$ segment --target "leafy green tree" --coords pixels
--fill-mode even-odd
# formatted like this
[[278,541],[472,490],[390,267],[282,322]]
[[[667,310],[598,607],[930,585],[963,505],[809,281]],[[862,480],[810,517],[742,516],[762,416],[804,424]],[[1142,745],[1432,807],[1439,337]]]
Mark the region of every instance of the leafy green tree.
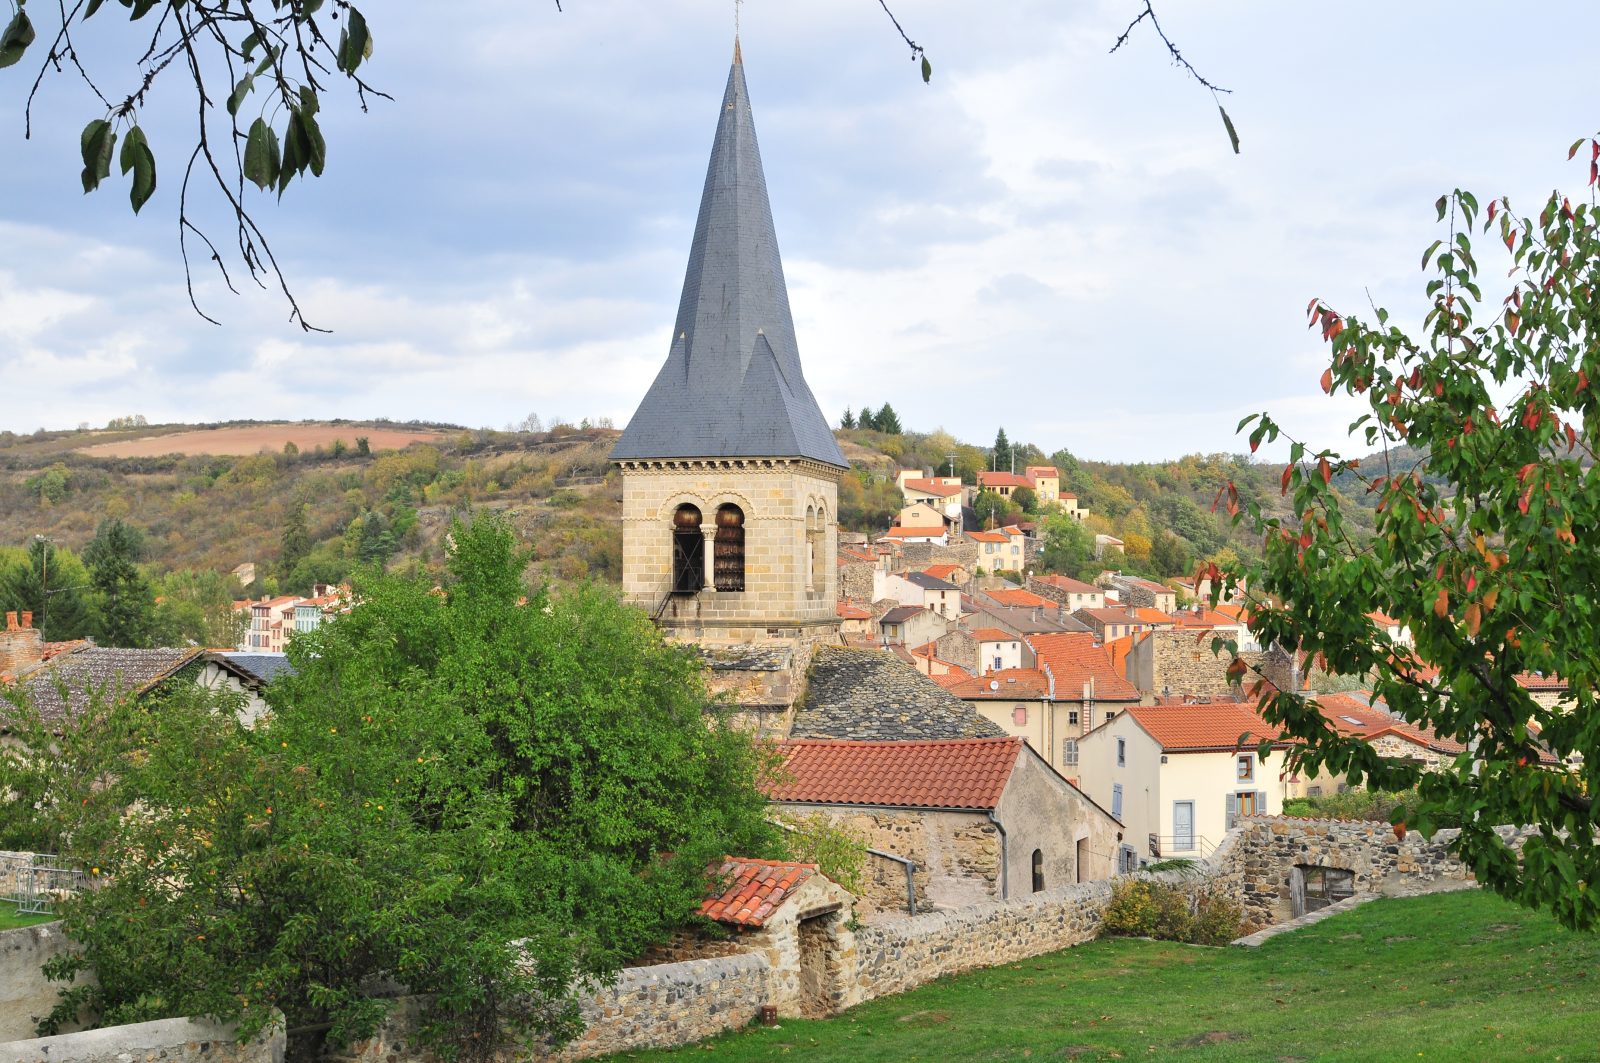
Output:
[[70,551],[44,539],[34,539],[25,551],[19,550],[0,557],[0,611],[33,612],[35,624],[46,641],[62,641],[80,638],[95,632],[95,619],[89,600],[90,576],[82,561]]
[[117,647],[146,647],[151,645],[155,631],[155,601],[151,585],[138,567],[145,547],[142,532],[117,517],[109,517],[101,522],[85,550],[84,559],[88,565],[97,608],[97,637],[102,645]]
[[[1334,732],[1304,695],[1257,688],[1266,717],[1306,743],[1290,757],[1302,773],[1320,769],[1381,790],[1418,789],[1417,802],[1396,832],[1461,823],[1449,845],[1484,883],[1515,902],[1548,909],[1567,925],[1587,929],[1600,921],[1600,853],[1595,795],[1600,789],[1600,498],[1594,454],[1600,443],[1600,368],[1595,293],[1600,290],[1600,228],[1595,207],[1553,193],[1533,216],[1519,215],[1504,197],[1481,209],[1474,195],[1458,189],[1437,201],[1443,232],[1422,257],[1433,269],[1421,337],[1409,336],[1380,308],[1369,319],[1343,315],[1316,299],[1308,313],[1331,350],[1322,390],[1346,394],[1367,407],[1358,422],[1370,445],[1422,447],[1427,472],[1380,459],[1359,463],[1293,438],[1280,486],[1294,517],[1274,516],[1227,484],[1228,507],[1263,535],[1263,557],[1238,567],[1251,593],[1251,628],[1263,643],[1325,656],[1329,672],[1369,676],[1371,689],[1400,717],[1463,743],[1467,750],[1432,772]],[[1350,538],[1349,506],[1331,484],[1347,472],[1378,500],[1370,543]],[[1553,708],[1538,704],[1516,678],[1525,673],[1558,674],[1569,683],[1569,704]],[[1503,290],[1483,292],[1473,234],[1480,223],[1505,261],[1481,265]],[[1415,648],[1396,645],[1365,614],[1378,609],[1410,627]],[[1283,434],[1275,419],[1250,416],[1250,448]],[[1493,828],[1504,823],[1534,828],[1518,854]],[[1600,137],[1573,145],[1600,160]]]
[[1035,514],[1038,510],[1039,498],[1032,488],[1025,486],[1015,488],[1011,493],[1010,500],[1026,514]]
[[[77,804],[86,787],[50,789],[35,773],[0,774],[0,795],[19,776],[28,796],[67,819],[53,829],[100,884],[66,905],[66,931],[84,950],[57,967],[96,971],[98,981],[74,983],[58,1014],[91,1004],[108,1024],[192,1013],[242,1019],[246,1035],[281,1008],[291,1028],[327,1024],[332,1047],[369,1032],[387,1007],[366,992],[379,975],[428,996],[435,1035],[488,1056],[505,1026],[560,1039],[576,1032],[575,994],[587,980],[603,979],[693,918],[711,862],[726,852],[772,857],[784,849],[757,783],[771,762],[710,703],[696,657],[664,642],[646,617],[603,590],[575,586],[554,597],[521,582],[527,558],[500,517],[455,524],[443,595],[429,578],[367,574],[353,611],[290,643],[296,672],[268,688],[275,712],[252,731],[237,724],[228,696],[177,683],[156,701],[111,707],[89,724],[107,739],[64,744],[80,761],[62,780],[101,779],[88,805]],[[21,719],[16,731],[41,748],[53,741],[43,721]]]
[[169,573],[159,579],[160,600],[156,607],[154,642],[164,646],[195,645],[212,648],[238,646],[248,622],[248,616],[234,607],[234,591],[237,585],[231,575],[210,571],[183,570]]
[[1190,574],[1192,554],[1185,540],[1163,529],[1157,533],[1151,541],[1149,556],[1151,565],[1161,576],[1185,575]]
[[355,439],[356,453],[360,456],[370,456],[371,452],[370,439],[366,436],[357,436]]
[[59,503],[66,498],[70,479],[70,472],[63,463],[58,462],[24,481],[24,489],[36,497],[41,507]]
[[1080,578],[1090,573],[1094,565],[1094,538],[1080,521],[1063,513],[1054,513],[1044,519],[1039,532],[1042,542],[1039,566],[1042,570]]

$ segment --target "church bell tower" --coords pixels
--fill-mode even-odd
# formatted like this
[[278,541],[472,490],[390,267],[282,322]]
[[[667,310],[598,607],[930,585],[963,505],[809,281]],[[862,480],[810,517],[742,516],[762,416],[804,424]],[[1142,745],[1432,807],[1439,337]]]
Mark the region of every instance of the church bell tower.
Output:
[[803,376],[739,48],[736,40],[667,359],[611,453],[623,480],[623,586],[628,599],[648,611],[669,636],[709,648],[788,643],[806,660],[815,644],[837,641],[836,576],[838,482],[849,466]]

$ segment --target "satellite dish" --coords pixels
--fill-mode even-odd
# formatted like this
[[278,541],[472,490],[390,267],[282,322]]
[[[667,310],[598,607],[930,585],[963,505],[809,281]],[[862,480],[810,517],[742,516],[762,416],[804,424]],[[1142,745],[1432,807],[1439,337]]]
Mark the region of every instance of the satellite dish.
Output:
[[991,680],[989,687],[992,691],[999,689],[999,684],[997,680]]

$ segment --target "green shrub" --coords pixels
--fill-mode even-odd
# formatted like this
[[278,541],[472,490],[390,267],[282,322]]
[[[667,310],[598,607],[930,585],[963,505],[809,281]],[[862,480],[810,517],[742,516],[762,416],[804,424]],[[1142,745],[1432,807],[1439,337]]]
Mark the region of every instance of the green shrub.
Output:
[[1103,917],[1101,934],[1109,936],[1139,936],[1190,943],[1220,945],[1237,938],[1242,918],[1242,908],[1238,903],[1209,890],[1198,891],[1192,901],[1187,891],[1177,886],[1145,878],[1123,878],[1113,885],[1112,899]]

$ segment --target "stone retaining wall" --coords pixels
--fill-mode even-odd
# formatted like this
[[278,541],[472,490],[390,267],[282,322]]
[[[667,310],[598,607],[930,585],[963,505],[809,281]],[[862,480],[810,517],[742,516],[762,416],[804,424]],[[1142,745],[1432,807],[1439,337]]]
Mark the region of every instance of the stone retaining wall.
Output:
[[283,1063],[286,1036],[281,1022],[251,1042],[240,1044],[233,1025],[186,1019],[168,1019],[34,1039],[0,1043],[0,1063],[38,1063],[41,1059],[56,1063],[127,1063],[159,1060],[165,1063]]
[[922,914],[862,928],[856,932],[857,973],[852,1003],[904,992],[942,976],[1044,954],[1094,939],[1111,894],[1110,882],[1094,882],[1065,886],[1017,900],[988,902],[954,910]]
[[[1318,820],[1281,817],[1248,818],[1229,837],[1206,864],[1218,887],[1244,904],[1247,922],[1266,926],[1290,919],[1289,877],[1295,866],[1351,869],[1357,894],[1392,891],[1406,884],[1472,880],[1473,876],[1446,848],[1458,831],[1441,829],[1430,840],[1413,831],[1398,839],[1390,824],[1375,821]],[[1502,827],[1501,833],[1515,848],[1526,834]]]
[[61,984],[47,981],[40,970],[44,963],[69,951],[71,946],[60,930],[60,923],[52,922],[0,932],[0,1043],[32,1037],[38,1020],[54,1009]]

